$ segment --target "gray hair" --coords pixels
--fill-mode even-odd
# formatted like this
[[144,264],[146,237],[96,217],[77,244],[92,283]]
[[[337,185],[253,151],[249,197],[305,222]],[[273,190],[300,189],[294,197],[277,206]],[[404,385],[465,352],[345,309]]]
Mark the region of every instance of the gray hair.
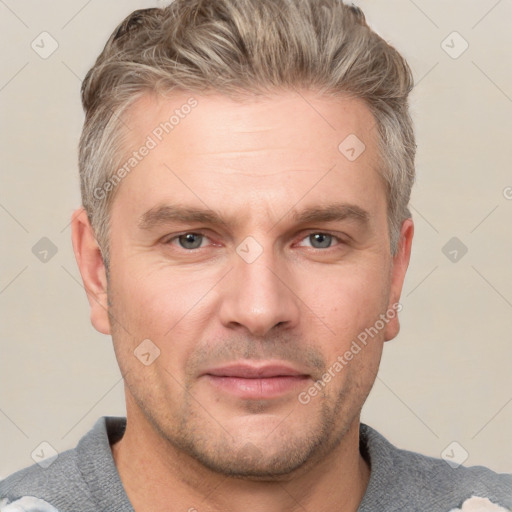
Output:
[[152,8],[134,11],[116,28],[82,83],[82,102],[86,116],[79,146],[79,164],[82,200],[107,266],[109,259],[109,215],[116,188],[104,184],[112,180],[122,161],[124,138],[127,132],[122,116],[133,102],[148,92],[166,94],[174,90],[202,93],[214,91],[231,96],[257,94],[299,87],[318,91],[322,94],[343,97],[352,96],[363,100],[373,115],[378,129],[379,169],[387,188],[388,223],[391,255],[396,255],[402,221],[411,216],[408,204],[415,175],[414,161],[416,148],[413,126],[408,107],[408,95],[413,87],[412,73],[404,57],[368,26],[361,9],[338,0],[175,0],[165,8]]

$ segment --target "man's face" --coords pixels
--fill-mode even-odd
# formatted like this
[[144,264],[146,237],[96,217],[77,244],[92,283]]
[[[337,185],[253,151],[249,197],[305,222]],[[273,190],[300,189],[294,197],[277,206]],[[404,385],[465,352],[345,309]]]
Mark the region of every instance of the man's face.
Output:
[[[349,359],[344,356],[358,337],[398,301],[405,269],[390,256],[385,185],[378,173],[377,135],[374,119],[363,102],[353,99],[321,99],[306,91],[283,93],[239,103],[219,95],[174,94],[169,100],[146,95],[134,105],[125,119],[129,127],[126,160],[151,138],[156,143],[120,183],[111,209],[109,299],[111,328],[116,354],[126,382],[128,421],[147,421],[162,438],[210,468],[225,474],[257,476],[288,473],[334,450],[345,433],[356,426],[360,410],[375,379],[384,341],[397,334],[397,318],[376,324],[381,328]],[[157,128],[178,109],[183,114],[168,134]],[[195,108],[180,109],[192,95],[197,101]],[[320,379],[316,394],[310,387]]]

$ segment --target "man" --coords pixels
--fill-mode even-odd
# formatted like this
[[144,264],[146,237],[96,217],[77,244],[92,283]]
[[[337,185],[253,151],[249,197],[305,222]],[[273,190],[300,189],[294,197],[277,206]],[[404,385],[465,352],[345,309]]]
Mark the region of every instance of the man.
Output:
[[453,510],[472,499],[494,511],[512,507],[512,477],[481,467],[453,469],[446,462],[395,448],[373,429],[360,423],[360,412],[376,376],[384,343],[399,332],[400,295],[411,252],[413,223],[407,206],[414,177],[415,140],[407,100],[413,81],[404,58],[369,28],[360,9],[336,0],[177,0],[164,9],[135,11],[115,30],[81,87],[86,119],[80,145],[80,169],[83,207],[73,217],[73,246],[90,303],[92,323],[97,330],[111,336],[125,384],[127,418],[101,418],[75,449],[60,455],[46,470],[37,466],[16,473],[0,484],[1,510],[118,511],[344,511]]

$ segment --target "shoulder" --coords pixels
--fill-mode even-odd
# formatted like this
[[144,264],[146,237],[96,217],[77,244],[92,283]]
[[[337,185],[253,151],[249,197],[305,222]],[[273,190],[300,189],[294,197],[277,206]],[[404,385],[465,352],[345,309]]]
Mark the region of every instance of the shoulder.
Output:
[[89,492],[82,478],[77,465],[76,449],[61,453],[47,468],[36,464],[21,470],[0,481],[0,497],[6,504],[27,497],[34,497],[45,501],[62,510],[74,508],[83,511],[82,507],[76,508],[76,504],[89,501]]
[[[59,510],[72,510],[76,512],[96,512],[97,496],[92,495],[102,489],[102,483],[121,486],[112,476],[115,471],[109,444],[109,437],[121,435],[124,429],[125,423],[124,418],[112,418],[104,417],[99,419],[91,430],[81,439],[76,448],[60,453],[52,462],[36,464],[15,473],[0,482],[0,503],[4,506],[22,498],[32,497],[43,500]],[[28,510],[40,510],[35,507]]]
[[449,463],[443,459],[431,457],[414,452],[397,448],[371,427],[362,424],[360,431],[362,453],[366,450],[371,466],[371,475],[367,490],[368,498],[372,505],[379,504],[383,510],[412,510],[447,511],[461,507],[462,503],[473,496],[487,498],[492,502],[508,508],[512,508],[512,474],[497,473],[483,466],[466,467]]

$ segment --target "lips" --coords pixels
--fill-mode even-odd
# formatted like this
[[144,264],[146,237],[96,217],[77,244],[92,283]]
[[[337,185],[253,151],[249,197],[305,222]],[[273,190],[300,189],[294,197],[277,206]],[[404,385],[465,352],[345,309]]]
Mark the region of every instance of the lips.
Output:
[[204,373],[211,375],[221,377],[234,377],[250,379],[256,379],[277,377],[284,376],[299,376],[304,374],[288,366],[271,364],[269,365],[256,366],[240,364],[236,364],[234,365],[226,366],[219,368],[209,370]]
[[303,373],[288,365],[271,363],[257,365],[236,363],[231,365],[210,369],[202,374],[217,392],[227,393],[239,398],[260,400],[279,397],[290,393],[303,386],[309,375]]

